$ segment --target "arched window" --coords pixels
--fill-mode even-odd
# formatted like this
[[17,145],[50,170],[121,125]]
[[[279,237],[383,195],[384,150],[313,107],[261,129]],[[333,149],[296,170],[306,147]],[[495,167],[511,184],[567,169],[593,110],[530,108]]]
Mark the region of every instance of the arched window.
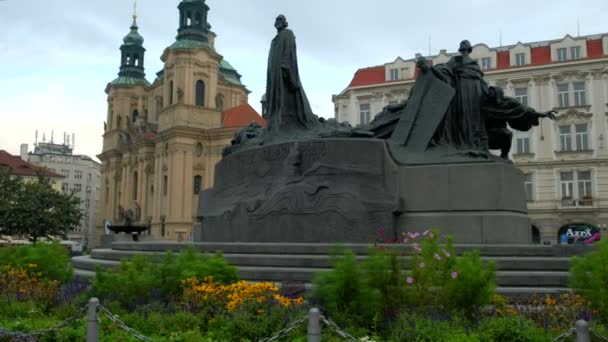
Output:
[[114,118],[114,113],[112,110],[110,113],[109,122],[108,120],[109,124],[109,129],[112,129],[114,124],[113,120]]
[[139,66],[139,56],[140,55],[136,54],[134,56],[134,63],[132,63],[136,66]]
[[173,90],[174,86],[173,85],[173,81],[170,81],[169,84],[169,105],[172,105],[173,103]]
[[191,26],[192,22],[192,16],[191,12],[187,12],[186,19],[186,26]]
[[199,79],[196,83],[196,103],[195,101],[196,106],[204,106],[205,104],[205,85],[203,81]]
[[138,200],[138,172],[134,172],[133,177],[133,200]]
[[121,123],[122,125],[122,118],[120,114],[119,113],[117,120],[117,128],[120,129],[122,128]]
[[200,193],[202,185],[202,177],[199,175],[198,175],[194,177],[194,181],[193,188],[194,195],[198,195]]
[[136,110],[134,110],[132,114],[132,121],[135,122],[136,122],[139,115],[139,112]]
[[130,65],[131,61],[130,55],[127,55],[126,58],[126,65]]
[[201,13],[199,12],[197,12],[195,16],[195,20],[194,22],[195,26],[201,26]]

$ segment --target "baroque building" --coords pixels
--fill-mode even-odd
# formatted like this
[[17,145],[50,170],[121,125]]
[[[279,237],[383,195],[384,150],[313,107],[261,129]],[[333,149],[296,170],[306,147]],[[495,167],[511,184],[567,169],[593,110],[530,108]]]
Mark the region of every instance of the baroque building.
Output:
[[[605,142],[608,137],[608,33],[577,37],[567,36],[560,39],[491,48],[484,44],[476,44],[471,55],[485,72],[485,78],[489,84],[503,87],[505,93],[540,111],[557,110],[557,121],[544,120],[529,132],[514,132],[512,154],[513,161],[525,174],[529,213],[532,224],[531,232],[538,243],[577,243],[596,234],[605,232],[608,221],[608,147]],[[368,123],[387,105],[406,100],[418,74],[414,59],[398,59],[383,65],[358,70],[347,88],[333,98],[336,119],[356,125]],[[427,57],[432,64],[446,63],[455,54],[442,49],[439,55]]]
[[66,142],[64,134],[64,144],[57,144],[53,140],[34,143],[34,152],[28,152],[28,144],[21,144],[21,158],[36,165],[46,167],[50,173],[63,175],[60,190],[64,193],[72,193],[80,199],[80,208],[83,214],[82,220],[79,228],[68,233],[67,239],[78,242],[86,249],[91,241],[95,240],[95,234],[99,204],[100,182],[100,163],[85,155],[78,155],[73,153],[74,145],[69,143],[69,136]]
[[134,15],[132,26],[121,47],[121,63],[118,77],[106,86],[108,107],[102,153],[98,156],[102,163],[101,178],[101,208],[98,223],[98,238],[109,233],[103,226],[122,223],[125,210],[133,209],[139,223],[151,225],[150,235],[157,239],[183,240],[189,237],[195,220],[199,191],[213,186],[215,165],[221,158],[223,148],[229,145],[236,131],[254,121],[264,125],[264,120],[248,103],[248,90],[241,82],[241,76],[214,47],[216,35],[207,21],[209,9],[204,0],[182,0],[178,6],[179,19],[177,40],[165,49],[161,56],[164,66],[151,84],[146,80],[144,70],[146,49]]

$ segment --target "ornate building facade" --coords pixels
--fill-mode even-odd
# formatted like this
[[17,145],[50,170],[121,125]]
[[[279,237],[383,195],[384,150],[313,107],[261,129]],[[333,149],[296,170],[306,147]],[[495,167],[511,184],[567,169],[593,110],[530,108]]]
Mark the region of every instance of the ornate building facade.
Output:
[[[605,231],[608,224],[608,147],[605,142],[608,137],[608,34],[597,35],[576,37],[567,36],[561,39],[491,48],[484,44],[476,45],[471,55],[485,72],[488,83],[504,87],[506,95],[512,96],[540,111],[556,110],[559,114],[555,122],[546,120],[529,132],[515,132],[513,139],[512,160],[525,174],[529,213],[532,224],[531,229],[537,243],[571,243]],[[356,125],[369,123],[386,105],[396,103],[407,98],[418,74],[414,59],[397,58],[393,63],[358,70],[348,87],[333,98],[336,119]],[[427,57],[434,64],[445,63],[455,54],[442,49],[439,55]]]
[[229,145],[236,131],[254,121],[263,125],[264,121],[248,103],[248,90],[241,82],[241,76],[214,47],[215,36],[207,20],[209,9],[204,0],[182,0],[178,6],[179,18],[178,34],[175,42],[164,50],[161,58],[165,68],[156,74],[156,79],[151,84],[146,80],[144,70],[144,40],[139,33],[135,15],[130,31],[121,47],[121,63],[119,77],[106,86],[108,106],[102,153],[98,156],[102,163],[101,178],[101,206],[98,224],[98,238],[109,232],[103,227],[109,223],[120,224],[125,210],[134,209],[139,223],[151,225],[151,235],[158,239],[181,240],[187,239],[193,227],[199,192],[213,185],[215,165],[221,158],[223,148]]

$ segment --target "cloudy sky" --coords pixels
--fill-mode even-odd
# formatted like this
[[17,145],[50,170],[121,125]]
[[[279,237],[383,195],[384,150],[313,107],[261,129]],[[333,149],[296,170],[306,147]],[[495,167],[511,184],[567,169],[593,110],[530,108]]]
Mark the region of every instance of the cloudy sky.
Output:
[[[503,45],[560,38],[567,34],[576,35],[579,20],[581,35],[608,32],[608,0],[501,0],[438,0],[433,2],[397,0],[206,0],[211,9],[209,18],[217,37],[216,48],[243,76],[242,80],[252,92],[249,103],[259,110],[259,99],[264,92],[266,62],[269,44],[275,33],[274,18],[280,13],[285,14],[297,38],[301,77],[315,113],[327,117],[333,116],[332,96],[345,88],[358,68],[383,64],[398,57],[411,58],[417,53],[428,54],[430,36],[432,53],[436,54],[440,49],[456,50],[460,39],[469,39],[473,44],[483,42],[491,46],[499,46],[501,30]],[[17,155],[21,143],[33,144],[35,131],[46,132],[47,140],[54,129],[55,142],[63,142],[63,132],[76,133],[76,152],[93,156],[101,152],[103,125],[106,115],[105,85],[117,76],[122,38],[128,33],[132,14],[132,0],[0,0],[0,148]],[[138,21],[141,34],[145,37],[147,79],[152,81],[155,73],[163,68],[160,58],[163,50],[175,40],[178,19],[177,0],[138,0]]]

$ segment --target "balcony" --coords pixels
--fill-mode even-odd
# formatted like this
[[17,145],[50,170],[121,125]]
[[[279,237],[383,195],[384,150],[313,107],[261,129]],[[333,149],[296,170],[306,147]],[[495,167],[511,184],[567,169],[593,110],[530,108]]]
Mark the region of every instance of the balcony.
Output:
[[585,197],[578,199],[574,199],[570,197],[566,197],[561,199],[561,207],[565,209],[576,208],[588,208],[593,207],[594,202],[592,197]]

